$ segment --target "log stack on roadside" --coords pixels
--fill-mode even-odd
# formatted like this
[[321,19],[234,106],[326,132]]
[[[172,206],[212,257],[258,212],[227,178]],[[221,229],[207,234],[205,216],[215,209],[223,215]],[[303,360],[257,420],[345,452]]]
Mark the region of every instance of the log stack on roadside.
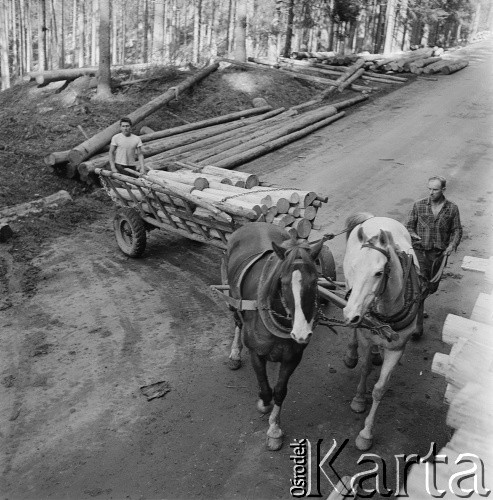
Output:
[[[451,314],[447,316],[442,332],[442,340],[452,346],[449,354],[435,353],[432,365],[432,371],[445,377],[447,384],[444,399],[450,405],[447,417],[447,425],[454,429],[454,433],[450,441],[436,454],[447,457],[445,463],[442,457],[436,466],[435,484],[440,485],[442,490],[448,488],[456,497],[483,498],[489,495],[485,482],[490,476],[493,465],[493,373],[493,294],[480,293],[469,319]],[[407,495],[411,498],[430,498],[426,489],[429,465],[421,463],[412,467],[408,479]],[[493,286],[493,257],[486,259],[465,257],[461,269],[483,272],[488,286]]]
[[444,50],[438,46],[407,51],[403,51],[384,56],[380,54],[352,54],[348,56],[339,55],[329,52],[294,52],[290,58],[279,58],[279,67],[284,68],[288,65],[293,71],[295,67],[299,72],[301,67],[307,68],[310,66],[320,68],[326,67],[335,72],[343,70],[355,64],[359,58],[365,61],[364,68],[366,72],[362,74],[361,79],[367,79],[372,76],[376,78],[397,73],[431,74],[437,73],[450,74],[464,68],[468,65],[468,61],[463,58],[458,59],[447,54],[444,55]]
[[[212,165],[228,169],[234,168],[307,135],[312,132],[333,122],[344,116],[343,109],[366,99],[368,96],[362,95],[305,112],[298,109],[273,108],[269,106],[258,107],[168,129],[149,133],[141,136],[146,166],[151,169],[162,170],[175,170],[181,167],[176,164],[183,161],[201,166]],[[78,174],[81,180],[90,184],[95,182],[94,170],[98,168],[109,168],[108,144],[94,137],[85,141],[86,146],[81,145],[69,151],[54,152],[45,157],[45,163],[56,169],[64,171],[67,177],[71,178]],[[100,133],[109,142],[111,138],[106,129]],[[95,142],[98,147],[90,147]]]

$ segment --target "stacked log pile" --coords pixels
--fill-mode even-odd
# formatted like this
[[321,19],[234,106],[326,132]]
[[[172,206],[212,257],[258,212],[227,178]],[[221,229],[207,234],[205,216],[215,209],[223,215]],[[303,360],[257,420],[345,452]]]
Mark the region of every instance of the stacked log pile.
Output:
[[[202,166],[207,165],[231,169],[285,145],[341,118],[344,114],[343,109],[367,98],[366,96],[359,96],[302,113],[297,109],[273,108],[267,105],[169,129],[149,133],[141,136],[146,167],[157,170],[177,170],[177,162],[186,161]],[[69,151],[54,152],[45,157],[45,163],[64,172],[66,176],[71,178],[78,174],[81,180],[91,184],[96,181],[95,168],[109,168],[108,144],[112,136],[105,130],[101,133],[106,141],[90,138],[82,145]],[[89,146],[96,142],[97,147]]]
[[[458,497],[482,498],[489,495],[484,481],[490,477],[493,464],[493,374],[493,294],[480,294],[469,319],[451,314],[447,316],[442,332],[442,341],[452,345],[450,354],[436,353],[433,360],[432,371],[444,376],[448,382],[444,398],[450,406],[447,416],[447,425],[454,429],[453,437],[437,454],[447,456],[447,463],[440,462],[436,467],[436,484]],[[429,498],[430,493],[426,491],[427,464],[419,464],[412,467],[408,480],[407,492],[411,499]],[[493,285],[493,257],[486,259],[465,257],[462,265],[463,269],[484,272],[486,281],[489,286]],[[457,477],[461,477],[461,481],[457,482]]]
[[199,241],[205,241],[220,247],[224,246],[234,230],[247,223],[257,221],[265,221],[286,229],[298,238],[306,239],[310,234],[318,209],[327,198],[316,193],[292,189],[261,185],[256,175],[242,172],[230,171],[219,167],[182,164],[184,168],[173,172],[153,170],[138,178],[114,173],[101,169],[95,170],[99,175],[110,196],[117,204],[134,208],[140,212],[141,217],[152,225],[162,227]]
[[422,48],[416,50],[396,53],[386,56],[379,54],[353,54],[346,56],[329,52],[293,52],[291,59],[280,58],[279,67],[284,65],[299,66],[299,62],[305,67],[309,65],[319,68],[323,68],[329,66],[332,71],[344,66],[352,66],[360,59],[365,61],[364,67],[367,73],[362,73],[362,80],[370,77],[379,78],[376,75],[401,73],[428,74],[440,73],[448,75],[465,68],[468,64],[468,60],[447,57],[442,57],[444,53],[443,49],[438,47]]

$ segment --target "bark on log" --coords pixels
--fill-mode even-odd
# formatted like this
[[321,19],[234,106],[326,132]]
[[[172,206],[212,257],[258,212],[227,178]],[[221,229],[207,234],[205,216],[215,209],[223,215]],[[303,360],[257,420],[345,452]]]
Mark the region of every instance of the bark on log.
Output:
[[[236,134],[235,130],[241,128],[250,126],[251,130],[255,128],[254,124],[256,119],[260,119],[260,117],[254,117],[252,123],[246,120],[212,126],[205,128],[163,138],[143,143],[142,152],[145,158],[153,157],[145,164],[150,168],[157,168],[161,160],[167,157],[211,143],[220,142],[226,137]],[[97,168],[104,168],[109,166],[109,158],[108,154],[97,154],[77,166],[80,176],[86,176]],[[272,114],[280,113],[283,108],[266,114],[274,113]],[[177,150],[166,155],[160,154],[171,150]],[[207,141],[208,137],[212,140]],[[187,147],[190,143],[191,147]]]
[[332,105],[323,107],[302,115],[286,125],[280,127],[274,126],[274,130],[270,130],[257,132],[248,137],[243,137],[239,139],[240,144],[232,147],[229,142],[224,151],[212,156],[208,156],[206,160],[199,160],[198,163],[205,161],[212,164],[219,165],[218,162],[251,149],[254,147],[279,138],[301,129],[316,122],[337,114],[337,109]]
[[350,78],[350,77],[364,66],[365,62],[363,59],[358,59],[354,64],[347,68],[347,69],[334,83],[336,85],[326,90],[322,93],[322,97],[324,98],[331,94],[331,93],[335,91],[336,87],[338,87],[345,81]]
[[214,166],[228,169],[236,167],[276,149],[282,147],[319,129],[343,117],[345,113],[341,111],[340,113],[317,122],[302,129],[251,149],[242,153],[221,161]]
[[272,224],[282,228],[284,228],[294,223],[295,219],[292,215],[288,214],[282,214],[274,217],[272,221]]
[[196,141],[188,145],[179,146],[168,151],[163,152],[156,155],[147,163],[151,168],[159,168],[163,161],[171,158],[180,159],[180,155],[198,150],[203,150],[212,145],[218,144],[238,135],[243,135],[254,130],[257,130],[271,126],[271,124],[276,122],[282,114],[280,112],[283,108],[266,113],[272,117],[257,123],[247,122],[249,123],[231,123],[232,129],[213,136]]
[[28,81],[35,80],[38,85],[45,85],[51,82],[64,80],[71,81],[85,75],[93,76],[97,74],[99,68],[95,67],[83,68],[63,69],[40,72],[33,72],[29,73],[23,77],[23,81]]
[[[165,93],[149,102],[128,115],[134,124],[139,122],[168,102],[176,98],[182,93],[193,85],[207,76],[219,67],[218,62],[204,68],[175,87],[171,88]],[[72,164],[76,166],[99,150],[110,142],[112,137],[119,131],[119,122],[116,122],[105,129],[88,140],[71,150],[69,154],[69,159]]]
[[[338,83],[331,81],[327,79],[313,76],[305,75],[295,72],[289,70],[281,69],[277,69],[265,67],[266,68],[258,67],[251,63],[241,62],[225,58],[219,58],[219,60],[235,65],[246,68],[250,68],[261,69],[268,71],[277,72],[281,72],[295,78],[315,83],[325,84],[337,86]],[[370,91],[372,88],[361,86],[355,85],[351,85],[351,89],[357,91]]]
[[[271,123],[264,122],[248,129],[243,130],[241,134],[236,134],[224,141],[217,142],[209,148],[204,149],[200,148],[197,152],[187,157],[189,161],[200,164],[205,162],[214,164],[217,156],[232,154],[235,149],[241,150],[244,144],[255,139],[265,138],[274,131],[279,129],[279,123],[277,119]],[[297,123],[298,118],[295,118],[291,124]]]
[[343,82],[338,86],[337,91],[341,92],[356,80],[362,76],[364,72],[364,68],[361,68],[358,70]]
[[423,74],[434,74],[440,72],[441,68],[449,64],[449,61],[443,59],[435,63],[433,63],[423,68]]
[[4,223],[11,221],[29,214],[42,212],[41,211],[46,208],[55,207],[66,203],[72,201],[72,198],[68,192],[64,190],[60,190],[54,194],[28,202],[17,205],[6,207],[0,210],[0,220]]
[[45,156],[44,158],[44,162],[46,165],[53,166],[57,164],[65,163],[68,162],[68,158],[69,150],[65,150],[67,151],[55,152],[51,153]]
[[442,67],[440,71],[443,74],[448,75],[456,72],[468,66],[469,64],[470,63],[466,60],[459,60],[461,61],[456,61],[448,64]]
[[172,128],[145,134],[140,137],[143,142],[146,142],[187,132],[198,129],[229,122],[237,120],[241,118],[245,118],[256,115],[261,115],[272,110],[272,106],[266,106],[258,108],[253,108],[224,115]]
[[143,136],[147,134],[151,134],[156,132],[151,128],[147,126],[142,126],[139,132],[140,136]]

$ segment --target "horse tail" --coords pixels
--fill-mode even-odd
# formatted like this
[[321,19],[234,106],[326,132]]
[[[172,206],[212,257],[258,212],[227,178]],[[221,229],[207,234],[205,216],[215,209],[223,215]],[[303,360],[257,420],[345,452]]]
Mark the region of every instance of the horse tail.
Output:
[[348,238],[352,231],[355,227],[369,219],[374,217],[374,215],[368,212],[359,212],[348,217],[345,224],[346,230],[346,241]]

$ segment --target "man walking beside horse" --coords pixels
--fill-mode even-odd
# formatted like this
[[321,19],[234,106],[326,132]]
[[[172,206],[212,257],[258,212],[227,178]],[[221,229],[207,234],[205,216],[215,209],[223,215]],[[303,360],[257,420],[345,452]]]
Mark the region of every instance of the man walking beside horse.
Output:
[[462,231],[459,210],[456,204],[446,199],[444,193],[446,189],[446,178],[439,176],[433,176],[428,179],[428,186],[429,196],[414,203],[413,207],[409,214],[405,225],[410,234],[415,252],[419,262],[422,275],[424,279],[424,293],[418,310],[416,330],[412,336],[415,341],[423,336],[424,301],[427,296],[436,292],[441,276],[449,255],[457,249],[462,237]]

